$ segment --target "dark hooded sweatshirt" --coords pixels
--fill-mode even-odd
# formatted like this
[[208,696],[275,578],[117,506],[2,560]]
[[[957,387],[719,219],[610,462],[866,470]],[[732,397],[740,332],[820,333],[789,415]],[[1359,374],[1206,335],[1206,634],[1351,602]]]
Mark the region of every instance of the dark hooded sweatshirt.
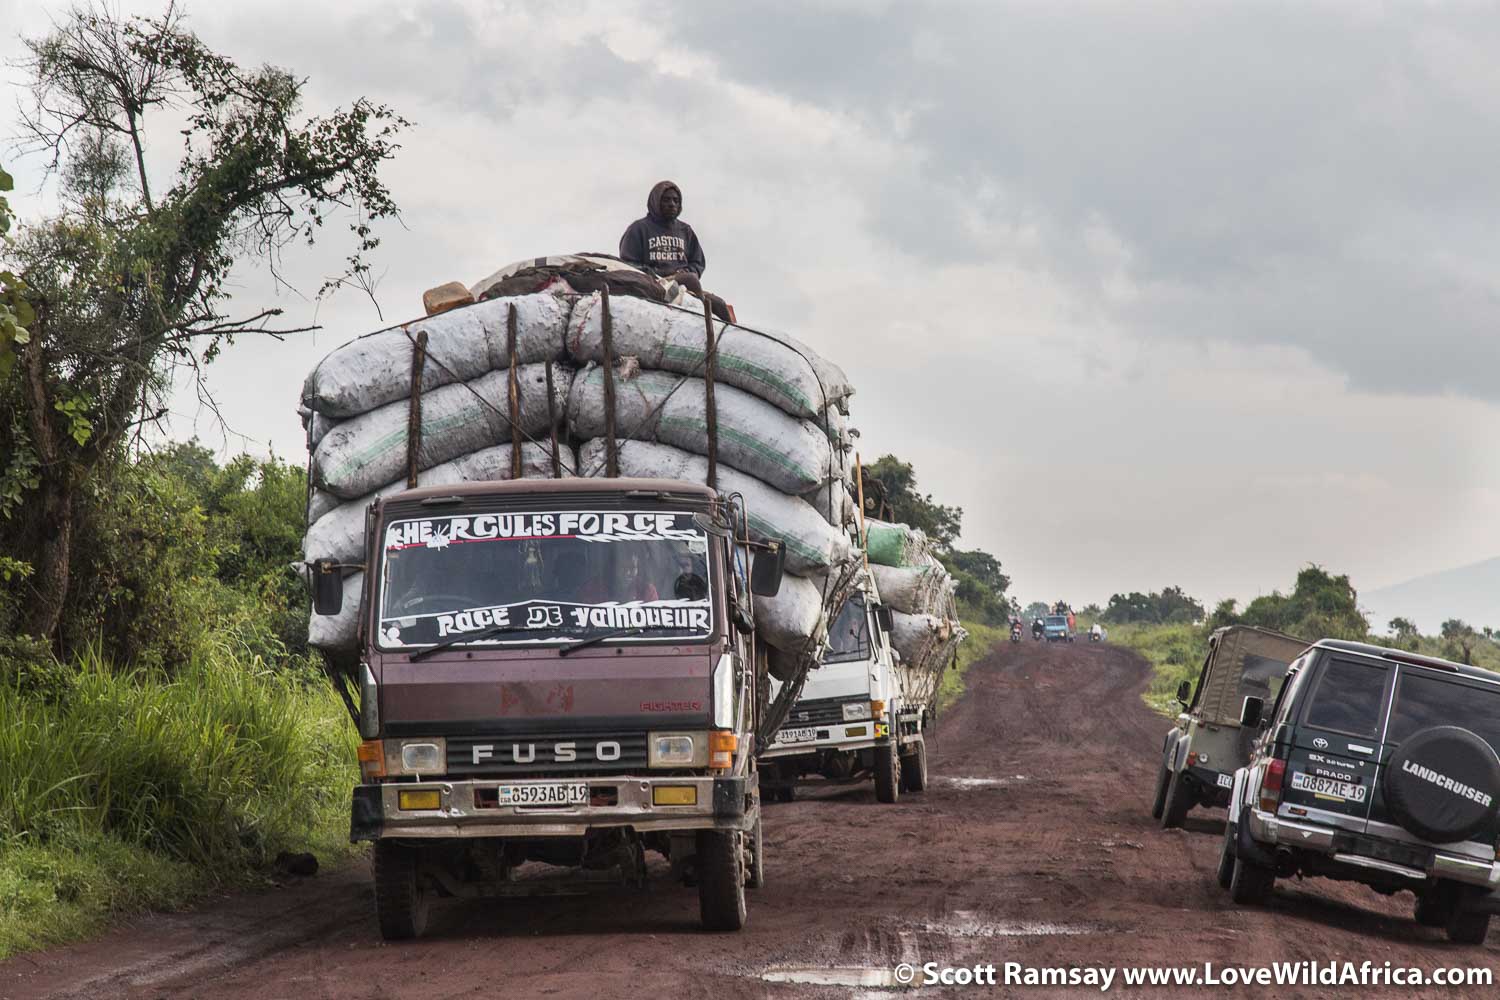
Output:
[[706,266],[705,256],[692,227],[678,219],[669,221],[660,214],[660,199],[668,189],[676,190],[681,199],[680,187],[669,181],[662,181],[653,187],[648,197],[648,215],[630,224],[620,241],[619,256],[623,260],[661,276],[667,276],[685,270],[701,276]]

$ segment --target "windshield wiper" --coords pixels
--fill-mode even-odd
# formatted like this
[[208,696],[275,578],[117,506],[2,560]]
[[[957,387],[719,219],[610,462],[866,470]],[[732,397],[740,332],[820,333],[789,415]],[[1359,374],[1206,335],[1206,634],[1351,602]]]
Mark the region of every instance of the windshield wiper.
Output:
[[410,655],[409,662],[417,662],[443,650],[449,649],[459,644],[480,641],[510,632],[535,630],[531,627],[517,624],[504,624],[491,627],[471,635],[458,635]]
[[578,641],[571,645],[559,650],[559,657],[566,656],[581,649],[599,644],[614,638],[639,634],[645,630],[639,627],[630,627],[604,632],[589,638]]

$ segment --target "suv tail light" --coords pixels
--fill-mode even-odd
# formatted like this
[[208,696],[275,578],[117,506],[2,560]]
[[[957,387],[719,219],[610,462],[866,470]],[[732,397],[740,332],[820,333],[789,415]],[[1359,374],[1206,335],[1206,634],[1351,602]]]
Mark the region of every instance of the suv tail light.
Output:
[[1259,807],[1261,811],[1274,813],[1278,807],[1282,792],[1286,768],[1286,761],[1282,759],[1272,759],[1268,763],[1263,775],[1259,796]]

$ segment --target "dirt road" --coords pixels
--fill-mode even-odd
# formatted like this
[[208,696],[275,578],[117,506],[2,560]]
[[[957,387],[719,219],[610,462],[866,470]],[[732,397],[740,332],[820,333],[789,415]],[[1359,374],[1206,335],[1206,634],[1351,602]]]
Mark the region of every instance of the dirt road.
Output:
[[[355,998],[559,997],[774,998],[880,996],[896,963],[1020,962],[1030,966],[1135,966],[1361,960],[1427,967],[1483,964],[1500,972],[1500,927],[1482,950],[1455,946],[1410,921],[1410,896],[1387,900],[1365,889],[1318,881],[1281,883],[1268,909],[1237,909],[1212,881],[1222,812],[1194,811],[1185,830],[1161,832],[1147,815],[1155,758],[1166,723],[1140,703],[1148,669],[1134,654],[1106,645],[1005,645],[971,671],[968,695],[939,722],[930,791],[882,808],[868,785],[824,790],[767,810],[768,887],[752,895],[749,926],[737,936],[699,932],[695,893],[670,884],[545,901],[449,904],[438,911],[430,937],[405,947],[382,944],[375,927],[368,872],[361,867],[308,880],[296,886],[214,902],[195,912],[144,918],[96,942],[0,963],[0,997]],[[1236,991],[1238,995],[1315,996],[1361,995],[1323,988]],[[1024,989],[1023,996],[1085,996],[1097,989]],[[1117,984],[1111,995],[1183,995],[1181,991],[1127,989]],[[1459,996],[1462,990],[1399,990],[1405,996]],[[953,988],[951,995],[1016,995],[1015,991]]]

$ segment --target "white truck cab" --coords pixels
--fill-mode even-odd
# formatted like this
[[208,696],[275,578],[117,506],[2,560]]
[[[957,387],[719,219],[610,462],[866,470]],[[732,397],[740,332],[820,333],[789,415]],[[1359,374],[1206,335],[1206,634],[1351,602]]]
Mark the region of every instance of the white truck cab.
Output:
[[791,801],[797,784],[808,782],[813,774],[831,782],[848,783],[874,779],[878,801],[895,803],[901,791],[920,792],[927,786],[925,738],[931,692],[921,692],[916,678],[905,669],[889,638],[890,612],[879,605],[873,582],[867,577],[863,586],[850,597],[833,624],[822,666],[810,672],[799,698],[770,746],[761,753],[761,785],[772,800]]

